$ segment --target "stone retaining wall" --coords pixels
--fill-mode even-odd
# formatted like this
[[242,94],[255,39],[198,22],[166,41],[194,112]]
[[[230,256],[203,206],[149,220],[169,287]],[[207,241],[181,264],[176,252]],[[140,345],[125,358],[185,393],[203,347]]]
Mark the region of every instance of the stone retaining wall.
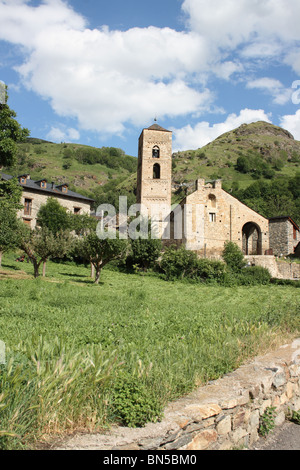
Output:
[[241,367],[235,371],[199,389],[190,395],[170,404],[165,411],[163,420],[159,423],[150,423],[140,429],[132,429],[116,427],[108,433],[103,435],[81,436],[73,438],[62,447],[66,449],[131,450],[187,450],[191,451],[200,450],[226,450],[249,447],[257,440],[261,418],[268,407],[274,407],[275,426],[281,426],[285,420],[287,411],[300,411],[300,338],[291,344],[283,346],[276,351],[257,358],[252,362]]
[[300,263],[291,262],[285,261],[281,261],[273,256],[246,256],[245,258],[253,265],[257,266],[261,266],[268,269],[272,277],[279,279],[285,279],[300,280]]

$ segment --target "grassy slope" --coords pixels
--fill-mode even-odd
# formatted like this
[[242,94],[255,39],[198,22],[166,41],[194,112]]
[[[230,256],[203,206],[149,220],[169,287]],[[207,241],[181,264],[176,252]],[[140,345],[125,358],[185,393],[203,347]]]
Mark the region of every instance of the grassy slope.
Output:
[[[109,349],[122,345],[120,354],[125,356],[135,351],[143,360],[153,362],[159,369],[164,361],[163,349],[168,357],[167,367],[173,368],[183,353],[203,374],[202,379],[213,378],[215,369],[224,372],[227,367],[234,367],[244,354],[256,353],[259,346],[264,347],[259,341],[260,333],[267,338],[274,327],[283,326],[299,309],[299,296],[295,296],[296,288],[273,286],[249,287],[225,287],[177,282],[167,282],[154,275],[138,275],[122,273],[108,269],[104,270],[101,285],[96,287],[90,278],[90,268],[47,262],[47,278],[32,280],[32,264],[16,263],[12,255],[6,255],[3,264],[3,272],[19,275],[23,272],[25,279],[7,279],[1,274],[1,310],[0,323],[1,337],[12,349],[22,339],[33,334],[43,334],[50,338],[56,335],[62,336],[67,343],[75,340],[75,344],[100,343]],[[193,357],[195,348],[200,352],[205,345],[210,345],[213,352],[208,364],[200,357]],[[256,325],[253,329],[258,344],[251,344],[251,325]],[[227,358],[223,358],[224,342],[232,345],[227,352]],[[220,364],[212,364],[215,359]],[[179,367],[185,369],[186,363]],[[176,366],[172,374],[176,375]],[[227,365],[221,366],[224,360]]]
[[[87,396],[73,398],[69,405],[62,399],[55,401],[49,391],[53,381],[57,395],[61,387],[60,380],[67,382],[76,372],[66,364],[62,376],[52,377],[51,369],[41,369],[39,381],[43,380],[43,373],[47,379],[47,388],[41,387],[36,397],[32,388],[26,386],[22,395],[18,386],[15,399],[12,391],[9,396],[10,404],[6,423],[15,423],[19,434],[27,431],[29,439],[33,432],[39,437],[42,430],[52,432],[47,423],[55,423],[55,431],[64,432],[68,429],[74,430],[87,427],[91,429],[115,418],[106,409],[105,403],[110,403],[118,370],[123,370],[124,377],[132,384],[143,383],[148,393],[141,395],[142,404],[129,409],[130,417],[137,413],[137,406],[141,406],[152,397],[161,408],[169,401],[188,392],[196,386],[232,370],[247,358],[287,340],[299,327],[299,298],[295,294],[297,289],[287,286],[225,287],[177,282],[167,282],[154,275],[129,275],[108,269],[104,270],[101,285],[95,286],[89,278],[90,270],[86,268],[48,262],[46,279],[32,280],[32,266],[26,263],[18,264],[11,255],[5,255],[1,278],[0,326],[1,338],[6,344],[8,357],[31,363],[28,369],[34,382],[36,364],[28,352],[26,361],[22,351],[33,351],[39,363],[43,366],[43,354],[52,354],[57,336],[66,350],[64,361],[84,354],[87,349],[95,346],[115,357],[118,364],[123,364],[109,371],[111,383],[108,387],[103,384],[95,405],[93,389],[89,390]],[[27,407],[43,399],[43,407],[38,407],[38,418],[29,426],[26,416]],[[63,396],[77,397],[78,388],[85,381],[83,376],[67,387]],[[18,410],[21,418],[13,419],[16,408],[21,400],[25,401]],[[20,275],[23,270],[25,279],[9,279],[8,275]],[[98,414],[93,424],[90,420],[92,407]],[[123,396],[124,404],[129,405],[130,397]],[[45,429],[40,425],[35,429],[37,423],[45,423]],[[93,375],[88,380],[91,388]],[[22,347],[18,346],[19,341],[25,342]],[[15,442],[3,445],[20,445]]]
[[239,181],[241,189],[246,187],[254,181],[248,173],[244,175],[236,171],[234,167],[239,156],[255,155],[256,154],[260,155],[265,161],[270,162],[279,159],[283,161],[283,168],[275,174],[279,175],[293,176],[299,168],[300,160],[300,142],[292,139],[285,131],[278,127],[262,122],[258,122],[247,125],[243,125],[236,129],[224,134],[209,144],[197,150],[191,150],[174,154],[174,161],[176,166],[173,172],[173,179],[175,182],[186,181],[192,181],[200,177],[215,179],[221,178],[225,184],[229,184],[235,181]]
[[[75,150],[81,148],[94,150],[94,147],[67,143],[56,144],[38,139],[29,139],[28,142],[19,144],[19,163],[16,169],[13,170],[13,174],[21,174],[27,172],[30,174],[32,179],[36,179],[45,178],[49,181],[54,181],[56,184],[65,182],[69,183],[72,189],[84,195],[88,195],[92,196],[94,191],[114,179],[126,179],[130,174],[130,172],[121,167],[115,169],[99,164],[90,165],[81,163],[74,158],[68,159],[64,158],[64,153],[66,149]],[[63,165],[70,162],[70,168],[64,169]],[[2,170],[11,173],[9,169]],[[135,161],[135,157],[130,157]]]
[[[284,130],[280,128],[264,122],[258,122],[247,125],[243,125],[236,129],[224,134],[207,145],[196,150],[190,150],[174,153],[173,158],[172,180],[173,186],[173,202],[177,202],[183,197],[182,193],[176,194],[176,185],[184,183],[191,184],[199,177],[207,180],[216,179],[222,179],[224,187],[229,190],[233,182],[238,182],[240,189],[244,189],[255,181],[250,174],[243,174],[234,169],[239,156],[253,156],[257,155],[272,166],[280,159],[283,167],[275,171],[275,177],[293,177],[300,168],[300,142],[293,139],[291,135]],[[119,187],[129,191],[136,186],[136,175],[134,174],[124,180]],[[263,181],[270,181],[261,177]]]
[[[228,190],[234,182],[238,182],[241,189],[245,188],[255,181],[250,174],[243,174],[236,171],[235,166],[238,156],[258,155],[270,164],[279,158],[283,163],[283,167],[276,171],[275,177],[284,176],[294,176],[299,169],[300,161],[300,143],[292,138],[287,132],[280,128],[263,122],[259,122],[248,125],[243,125],[221,136],[207,145],[196,150],[189,150],[173,154],[173,169],[172,173],[173,185],[173,203],[182,198],[182,194],[175,195],[175,184],[182,183],[192,184],[197,178],[202,177],[208,180],[222,178],[224,187]],[[33,179],[46,178],[57,183],[68,182],[73,190],[88,196],[107,192],[106,185],[116,180],[115,188],[119,193],[123,191],[125,195],[130,192],[134,192],[136,187],[136,172],[130,173],[123,168],[112,169],[100,164],[93,165],[81,164],[75,159],[68,160],[64,159],[64,153],[65,149],[75,150],[81,147],[93,150],[95,148],[76,144],[70,144],[66,143],[56,144],[36,139],[30,139],[28,143],[20,144],[20,157],[18,166],[14,171],[15,175],[28,171]],[[72,165],[67,169],[62,168],[67,161]],[[9,172],[7,168],[3,170]]]

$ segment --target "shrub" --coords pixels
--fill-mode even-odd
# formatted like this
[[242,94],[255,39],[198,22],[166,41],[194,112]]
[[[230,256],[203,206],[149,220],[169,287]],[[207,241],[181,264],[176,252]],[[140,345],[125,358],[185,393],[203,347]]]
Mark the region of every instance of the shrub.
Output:
[[259,432],[260,435],[264,437],[268,435],[274,428],[275,427],[275,423],[276,411],[275,413],[276,408],[274,407],[268,407],[263,414],[260,419]]
[[246,260],[245,262],[244,256],[242,252],[236,244],[232,242],[226,242],[223,249],[222,256],[229,269],[233,272],[240,272],[242,268],[246,265]]
[[149,269],[157,260],[160,255],[162,247],[162,243],[160,239],[151,239],[150,237],[147,239],[135,239],[131,241],[131,253],[128,257],[126,261],[127,267],[131,268],[135,265],[144,270]]
[[223,280],[225,273],[225,266],[222,262],[213,260],[203,259],[198,259],[196,253],[188,250],[183,247],[177,250],[173,246],[172,248],[167,249],[162,258],[160,266],[165,275],[167,280],[182,279],[197,280],[201,280],[205,281],[210,280],[214,280],[218,281]]
[[270,273],[267,269],[260,266],[252,266],[246,268],[242,270],[241,277],[242,285],[262,285],[269,284],[271,279],[271,277]]
[[292,286],[298,288],[296,287],[300,288],[300,281],[298,280],[286,279],[282,279],[272,278],[270,282],[273,284],[280,285]]
[[191,278],[196,278],[197,262],[197,256],[194,252],[186,250],[182,245],[177,251],[176,247],[171,247],[166,250],[163,255],[161,261],[160,266],[165,275],[167,280],[182,279],[186,277]]
[[148,422],[155,422],[161,417],[163,405],[159,400],[155,392],[146,382],[143,377],[139,377],[123,371],[114,381],[110,406],[110,412],[117,421],[122,425],[129,427],[140,427],[144,425]]
[[196,268],[197,278],[199,278],[203,280],[214,280],[219,281],[224,279],[225,271],[225,265],[223,262],[219,261],[204,259],[198,259]]

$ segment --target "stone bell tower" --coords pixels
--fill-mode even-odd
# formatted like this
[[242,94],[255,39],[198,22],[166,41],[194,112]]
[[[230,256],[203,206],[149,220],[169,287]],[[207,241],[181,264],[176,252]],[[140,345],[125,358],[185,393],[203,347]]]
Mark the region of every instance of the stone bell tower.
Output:
[[172,132],[161,127],[155,123],[148,128],[143,130],[139,139],[138,161],[137,180],[137,203],[143,204],[147,208],[149,217],[153,217],[153,208],[158,207],[158,205],[168,207],[170,212],[171,202],[172,157]]

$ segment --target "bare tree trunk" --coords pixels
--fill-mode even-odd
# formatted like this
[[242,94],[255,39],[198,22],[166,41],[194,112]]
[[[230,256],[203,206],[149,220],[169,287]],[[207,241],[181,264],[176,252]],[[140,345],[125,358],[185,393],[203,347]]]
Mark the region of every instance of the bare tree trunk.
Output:
[[32,261],[34,268],[34,277],[37,278],[39,277],[39,264],[35,261],[37,260],[32,260]]
[[46,273],[46,262],[48,261],[43,261],[43,277],[45,277]]
[[0,252],[0,268],[2,265],[2,256],[3,252],[1,250]]
[[95,268],[92,262],[91,265],[91,278],[94,279],[95,275]]
[[95,284],[99,284],[100,277],[101,271],[101,267],[99,266],[96,267],[95,283]]

